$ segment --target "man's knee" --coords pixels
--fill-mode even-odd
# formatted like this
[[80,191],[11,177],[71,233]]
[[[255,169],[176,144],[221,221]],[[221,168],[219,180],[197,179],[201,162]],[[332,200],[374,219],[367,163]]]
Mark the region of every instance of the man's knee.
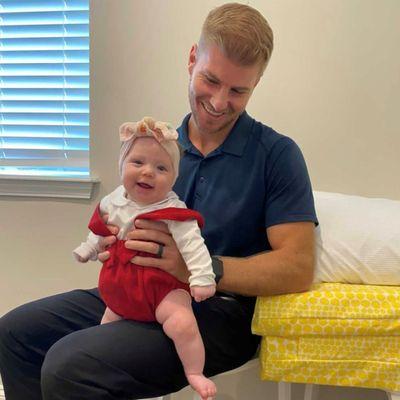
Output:
[[10,340],[12,337],[10,334],[9,324],[7,322],[7,315],[6,315],[1,318],[0,319],[0,365],[7,349],[8,348],[10,348]]
[[66,344],[63,344],[64,340],[62,338],[60,341],[55,343],[48,351],[44,360],[41,371],[41,386],[44,399],[54,398],[50,396],[55,393],[60,394],[65,390],[68,390],[79,382],[79,371],[83,371],[85,368],[83,356],[81,352],[75,351]]
[[51,347],[46,354],[41,371],[41,387],[43,400],[66,399],[96,398],[101,399],[106,398],[111,400],[108,390],[114,391],[114,382],[110,382],[109,376],[113,372],[110,366],[102,360],[100,355],[92,353],[90,347],[90,338],[87,338],[79,331],[70,334],[62,338]]
[[25,324],[24,323],[23,318],[17,310],[13,310],[0,318],[0,361],[5,354],[6,353],[11,351],[16,352],[24,341],[24,336],[23,338]]
[[43,363],[41,370],[41,383],[43,395],[56,391],[58,383],[57,381],[62,378],[67,367],[67,363],[62,355],[63,354],[57,354],[57,343],[48,350]]

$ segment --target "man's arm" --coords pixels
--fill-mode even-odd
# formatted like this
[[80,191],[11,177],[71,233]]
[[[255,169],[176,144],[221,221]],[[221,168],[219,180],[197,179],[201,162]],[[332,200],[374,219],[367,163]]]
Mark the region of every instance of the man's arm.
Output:
[[221,257],[224,265],[224,274],[218,285],[218,290],[227,291],[249,296],[262,296],[305,291],[309,288],[313,280],[314,262],[314,249],[315,245],[314,234],[314,222],[296,222],[277,225],[267,228],[267,236],[272,248],[271,251],[244,258]]
[[[217,290],[228,291],[249,296],[268,295],[304,291],[309,288],[313,280],[314,258],[314,222],[297,222],[277,225],[267,229],[268,239],[273,250],[268,252],[244,258],[221,257],[224,263],[224,276],[219,282]],[[132,260],[139,265],[157,267],[170,273],[183,282],[187,282],[189,273],[172,237],[166,233],[166,225],[155,221],[137,220],[136,225],[142,229],[131,231],[128,235],[129,241],[125,244],[129,248],[156,254],[158,247],[156,241],[165,245],[162,259],[147,257],[136,257]]]

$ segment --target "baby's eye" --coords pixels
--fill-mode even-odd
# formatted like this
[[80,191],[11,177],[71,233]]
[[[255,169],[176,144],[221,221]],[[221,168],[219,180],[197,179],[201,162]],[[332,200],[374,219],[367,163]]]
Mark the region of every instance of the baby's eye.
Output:
[[161,172],[167,171],[167,168],[164,166],[161,165],[157,167],[159,171],[163,171]]
[[132,159],[132,163],[139,166],[143,164],[141,160],[134,159],[133,161]]

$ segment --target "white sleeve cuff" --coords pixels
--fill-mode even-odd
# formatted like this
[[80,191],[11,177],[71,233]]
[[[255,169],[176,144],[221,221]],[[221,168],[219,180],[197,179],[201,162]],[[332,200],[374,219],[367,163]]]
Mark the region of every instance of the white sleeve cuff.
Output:
[[73,250],[73,254],[74,258],[78,261],[84,260],[85,262],[89,260],[96,261],[97,259],[97,251],[95,247],[94,247],[90,244],[86,242],[82,242],[80,246]]

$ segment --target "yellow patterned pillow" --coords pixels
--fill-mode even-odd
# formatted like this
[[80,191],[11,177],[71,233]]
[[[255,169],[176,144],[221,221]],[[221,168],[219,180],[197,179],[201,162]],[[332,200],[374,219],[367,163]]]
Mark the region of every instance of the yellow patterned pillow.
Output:
[[314,285],[311,291],[304,293],[265,297],[258,298],[253,319],[253,333],[263,336],[260,355],[261,365],[261,378],[269,380],[378,388],[386,390],[396,391],[400,390],[400,288],[391,286],[355,285],[335,283],[324,283]]

